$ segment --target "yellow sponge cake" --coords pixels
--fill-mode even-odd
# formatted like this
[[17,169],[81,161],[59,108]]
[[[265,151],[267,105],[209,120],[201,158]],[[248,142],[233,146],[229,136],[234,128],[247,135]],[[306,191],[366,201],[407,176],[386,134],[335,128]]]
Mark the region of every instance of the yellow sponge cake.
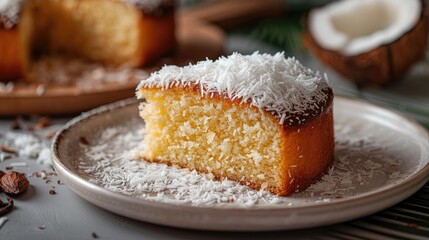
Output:
[[229,178],[255,189],[266,189],[278,195],[288,195],[304,189],[320,178],[333,162],[334,139],[332,107],[333,94],[324,78],[301,65],[298,61],[292,58],[285,58],[282,53],[273,55],[255,53],[247,56],[236,54],[213,61],[208,60],[184,67],[167,66],[141,82],[137,89],[137,97],[144,100],[140,107],[140,113],[145,122],[144,149],[140,156],[147,161],[165,163],[191,169],[203,173],[213,173],[218,179]]

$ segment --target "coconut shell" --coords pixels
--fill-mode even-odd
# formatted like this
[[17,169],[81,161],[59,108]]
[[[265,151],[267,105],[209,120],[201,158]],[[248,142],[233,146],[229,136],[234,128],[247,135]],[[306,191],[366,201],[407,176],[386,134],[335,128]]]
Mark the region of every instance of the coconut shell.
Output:
[[10,29],[5,29],[0,21],[0,82],[4,82],[13,81],[23,76],[22,66],[21,61],[21,51],[19,42],[19,32],[17,27]]
[[382,45],[374,49],[359,55],[351,56],[343,56],[340,52],[331,50],[325,49],[319,45],[309,31],[307,18],[305,22],[304,43],[311,51],[315,56],[325,64],[329,66],[348,79],[353,81],[359,85],[386,85],[404,75],[409,68],[424,56],[427,43],[428,33],[428,9],[423,5],[421,15],[418,21],[412,29],[390,43]]

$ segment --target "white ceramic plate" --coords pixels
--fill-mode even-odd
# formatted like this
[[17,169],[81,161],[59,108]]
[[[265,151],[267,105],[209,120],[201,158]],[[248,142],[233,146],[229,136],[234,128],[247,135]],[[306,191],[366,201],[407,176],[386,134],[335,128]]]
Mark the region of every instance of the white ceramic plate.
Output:
[[[342,222],[368,215],[392,206],[410,196],[425,184],[429,177],[429,139],[427,131],[413,121],[385,109],[358,100],[336,97],[334,109],[336,134],[335,167],[320,182],[301,193],[271,201],[275,197],[265,192],[256,204],[246,205],[235,203],[218,203],[202,204],[198,201],[187,202],[171,201],[174,197],[167,194],[160,198],[149,198],[157,193],[142,194],[141,190],[134,189],[127,180],[120,186],[126,186],[127,191],[118,190],[117,185],[106,184],[106,180],[116,176],[107,176],[111,171],[103,170],[104,165],[114,165],[114,152],[125,153],[133,147],[127,141],[117,140],[122,134],[137,133],[144,125],[138,116],[137,103],[131,100],[124,101],[98,108],[72,120],[56,135],[52,147],[53,164],[61,179],[78,195],[96,205],[109,211],[132,218],[153,223],[184,228],[212,230],[247,231],[306,228]],[[109,147],[101,151],[113,151],[103,162],[89,158],[87,140],[96,151],[102,145]],[[121,129],[106,139],[102,137],[106,129]],[[147,171],[148,163],[140,163],[140,169]],[[89,165],[92,165],[92,170],[87,171]],[[86,138],[82,144],[82,136]]]

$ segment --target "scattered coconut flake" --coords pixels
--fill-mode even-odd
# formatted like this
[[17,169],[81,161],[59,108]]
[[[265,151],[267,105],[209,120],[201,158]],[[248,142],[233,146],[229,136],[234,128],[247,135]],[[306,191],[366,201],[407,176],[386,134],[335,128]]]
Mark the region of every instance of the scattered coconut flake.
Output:
[[236,182],[228,180],[218,181],[214,180],[210,174],[200,174],[195,171],[168,166],[164,164],[149,163],[135,159],[139,157],[133,151],[117,154],[117,148],[111,146],[120,146],[127,149],[143,148],[138,144],[142,144],[142,138],[139,132],[130,132],[122,135],[120,129],[114,128],[109,128],[102,133],[99,139],[103,141],[114,138],[113,143],[104,143],[92,145],[84,145],[85,152],[89,162],[83,161],[78,165],[81,171],[91,176],[90,182],[100,185],[112,191],[119,192],[128,195],[137,195],[141,198],[157,201],[162,201],[180,204],[207,205],[211,205],[219,203],[235,203],[245,207],[251,207],[258,203],[281,202],[279,199],[273,200],[276,196],[264,191],[252,191]]
[[51,159],[51,152],[49,148],[44,148],[39,152],[36,162],[42,165],[50,166],[52,164]]
[[127,66],[121,66],[117,67],[111,66],[106,66],[100,63],[92,62],[87,62],[80,59],[61,56],[50,56],[48,57],[43,57],[33,64],[29,72],[27,77],[30,81],[39,83],[36,89],[36,93],[39,95],[43,95],[46,91],[45,84],[68,85],[74,84],[80,88],[85,89],[93,89],[101,86],[104,84],[111,84],[113,83],[123,85],[132,82],[138,83],[138,79],[147,77],[148,75],[145,71],[138,69],[134,69]]
[[39,84],[36,89],[36,92],[38,96],[42,96],[45,92],[45,86],[43,84]]
[[385,147],[378,146],[374,139],[366,132],[358,133],[346,126],[336,124],[335,128],[336,144],[335,154],[336,158],[335,163],[319,182],[315,183],[306,190],[288,197],[280,197],[264,190],[256,191],[231,180],[225,179],[220,181],[214,180],[213,174],[201,174],[194,171],[156,163],[149,163],[140,159],[139,153],[144,147],[142,132],[132,130],[142,128],[142,123],[124,123],[124,125],[103,130],[96,136],[91,138],[91,145],[80,145],[86,156],[80,159],[78,166],[81,174],[87,176],[90,182],[100,186],[111,191],[142,199],[168,203],[201,206],[229,206],[249,208],[269,205],[296,206],[310,204],[331,202],[344,197],[357,195],[403,178],[407,175],[402,170],[402,163],[389,153]]
[[46,229],[46,225],[40,225],[36,227],[38,228],[36,229],[42,230]]
[[27,165],[27,163],[23,162],[13,162],[8,165],[11,167],[26,167]]
[[4,0],[0,1],[0,24],[2,21],[4,28],[9,29],[15,26],[19,21],[19,14],[21,10],[22,4],[27,0]]
[[[328,83],[319,73],[305,67],[295,58],[285,58],[284,52],[273,55],[255,52],[251,55],[242,55],[238,53],[234,53],[228,57],[221,57],[215,61],[210,60],[202,61],[196,64],[183,67],[171,66],[164,66],[160,71],[152,73],[149,78],[141,80],[137,88],[137,98],[144,98],[138,90],[142,88],[159,88],[166,89],[174,87],[181,87],[198,86],[202,96],[212,97],[214,93],[219,93],[231,99],[239,99],[243,103],[249,103],[253,106],[272,112],[275,117],[279,119],[280,124],[286,123],[291,124],[297,121],[305,121],[307,116],[302,115],[309,110],[319,112],[320,107],[328,101]],[[294,114],[302,114],[301,118],[296,120]]]
[[0,93],[3,92],[7,93],[11,93],[12,92],[14,88],[14,84],[13,82],[9,82],[5,83],[0,82]]
[[8,132],[5,136],[5,138],[11,141],[12,141],[12,145],[13,145],[18,149],[19,155],[20,156],[31,158],[37,158],[40,152],[44,147],[44,146],[40,140],[34,136],[30,134],[22,133],[18,133]]
[[0,230],[9,219],[6,217],[0,217]]
[[[48,132],[53,131],[63,126],[58,124],[56,125],[52,125],[38,131],[27,131],[23,130],[19,131],[11,131],[6,133],[0,141],[0,145],[3,144],[10,146],[17,150],[18,156],[22,158],[27,158],[37,160],[37,163],[48,166],[51,166],[50,147],[50,141],[43,136]],[[2,155],[4,156],[0,156],[0,160],[4,160],[7,156]],[[11,167],[14,164],[20,164],[16,163],[11,163]]]
[[336,139],[335,148],[335,153],[336,157],[334,166],[323,176],[321,180],[308,188],[306,192],[313,192],[321,196],[333,196],[342,197],[351,196],[356,192],[360,192],[362,188],[368,190],[379,186],[375,183],[383,182],[386,184],[403,178],[407,174],[401,172],[401,164],[396,157],[386,154],[386,149],[378,144],[368,135],[353,136],[356,135],[350,127],[335,125],[335,132]]

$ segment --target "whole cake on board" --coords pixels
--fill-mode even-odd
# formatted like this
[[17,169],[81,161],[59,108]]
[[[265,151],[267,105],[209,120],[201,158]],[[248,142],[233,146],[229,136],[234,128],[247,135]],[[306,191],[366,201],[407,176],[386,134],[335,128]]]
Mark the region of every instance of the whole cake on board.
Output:
[[145,120],[144,139],[144,148],[140,154],[143,159],[196,170],[202,173],[211,173],[219,179],[227,178],[241,183],[255,189],[265,189],[282,196],[303,190],[320,178],[333,162],[334,156],[333,103],[333,94],[324,77],[303,66],[293,58],[286,58],[282,52],[272,55],[255,53],[251,55],[232,54],[228,57],[222,57],[215,61],[208,60],[184,67],[166,66],[146,79],[142,80],[137,89],[137,97],[144,100],[140,106],[140,115]]
[[172,50],[175,43],[174,0],[2,0],[0,6],[0,81],[11,81],[21,78],[25,78],[34,62],[47,55],[59,55],[91,61],[114,66],[125,65],[131,67],[141,67],[153,61]]

